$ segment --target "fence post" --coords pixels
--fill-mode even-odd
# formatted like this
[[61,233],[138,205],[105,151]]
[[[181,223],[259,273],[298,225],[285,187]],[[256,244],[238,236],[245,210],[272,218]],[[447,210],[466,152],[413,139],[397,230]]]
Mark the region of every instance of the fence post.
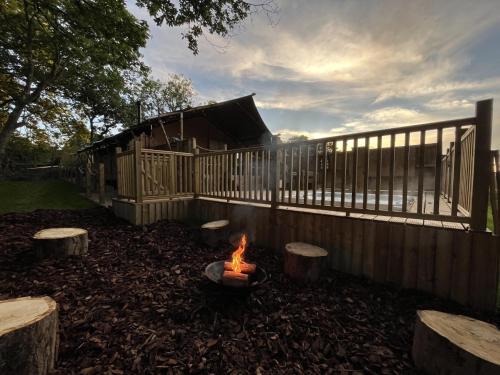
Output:
[[492,111],[493,99],[476,102],[476,118],[474,167],[473,170],[473,185],[470,228],[471,230],[482,231],[486,229],[487,217],[489,184],[491,169],[491,157],[492,119]]
[[[270,163],[270,169],[271,169],[269,185],[271,192],[271,207],[273,210],[277,208],[278,185],[278,166],[277,149],[276,144],[272,144],[269,163]],[[275,216],[274,212],[271,216]]]
[[141,149],[141,141],[137,139],[134,143],[134,161],[135,191],[135,195],[136,195],[135,199],[136,203],[142,203],[143,199],[142,184],[142,172]]
[[192,151],[194,154],[193,158],[194,166],[194,197],[197,198],[199,194],[200,188],[200,163],[198,155],[199,155],[199,150],[197,147],[196,138],[192,138]]
[[91,164],[90,157],[88,154],[87,156],[85,168],[85,184],[86,196],[89,197],[90,197],[91,193],[91,182],[92,184],[91,177]]
[[102,163],[99,163],[99,203],[104,205],[105,201],[105,174],[104,163],[100,162]]

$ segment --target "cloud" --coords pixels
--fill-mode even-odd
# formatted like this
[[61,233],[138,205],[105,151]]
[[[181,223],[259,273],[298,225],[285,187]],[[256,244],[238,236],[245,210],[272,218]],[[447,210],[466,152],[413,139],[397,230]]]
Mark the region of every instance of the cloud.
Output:
[[[494,53],[500,32],[500,3],[496,0],[450,0],[446,1],[416,0],[409,2],[397,0],[371,1],[358,0],[342,1],[319,0],[312,2],[280,2],[279,22],[272,26],[263,14],[255,14],[227,40],[210,36],[200,41],[200,55],[192,56],[181,36],[182,29],[151,26],[152,39],[144,51],[145,60],[153,69],[153,73],[162,79],[172,72],[182,73],[193,79],[201,101],[211,99],[222,100],[255,92],[257,104],[269,128],[275,132],[305,132],[312,137],[333,134],[338,130],[359,131],[380,127],[472,116],[475,101],[487,97],[500,97],[500,72],[492,67],[500,66],[500,52]],[[144,11],[131,6],[133,12],[143,18],[148,18]],[[500,121],[500,106],[496,101],[494,120]],[[495,144],[500,144],[500,130],[494,130]],[[486,47],[490,59],[497,59],[498,63],[484,61]],[[484,39],[491,41],[482,46]]]

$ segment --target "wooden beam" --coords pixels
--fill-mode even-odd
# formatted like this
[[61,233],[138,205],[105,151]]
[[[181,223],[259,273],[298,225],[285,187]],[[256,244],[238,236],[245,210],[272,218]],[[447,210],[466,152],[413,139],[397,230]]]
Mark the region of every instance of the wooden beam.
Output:
[[486,229],[488,201],[489,176],[491,172],[489,168],[490,164],[491,139],[492,135],[492,121],[493,99],[476,102],[476,123],[475,146],[473,185],[471,212],[471,230],[475,230],[482,231]]

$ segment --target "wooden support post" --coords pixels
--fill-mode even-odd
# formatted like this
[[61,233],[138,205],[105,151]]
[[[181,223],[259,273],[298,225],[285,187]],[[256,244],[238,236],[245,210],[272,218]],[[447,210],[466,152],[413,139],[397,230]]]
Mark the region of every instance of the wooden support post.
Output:
[[471,230],[482,231],[486,229],[488,202],[488,194],[490,174],[490,158],[492,130],[492,119],[493,99],[476,102],[476,120],[475,149],[473,175],[473,186],[471,210],[471,217],[470,226]]
[[101,204],[101,205],[105,203],[105,174],[104,163],[100,162],[102,163],[99,163],[99,204]]
[[142,182],[142,172],[141,143],[139,139],[134,142],[134,161],[135,193],[135,199],[136,203],[142,203],[143,199]]
[[[278,188],[279,173],[277,153],[277,149],[274,144],[271,150],[270,160],[269,160],[271,172],[270,175],[270,179],[269,183],[271,192],[271,208],[274,209],[277,207]],[[275,216],[273,213],[271,216]]]
[[91,194],[91,165],[90,156],[87,156],[87,159],[85,171],[85,183],[86,195],[89,197]]
[[192,138],[191,143],[192,151],[194,154],[193,160],[194,166],[194,190],[193,192],[195,197],[199,196],[200,190],[200,184],[201,180],[200,173],[200,165],[199,150],[197,147],[196,138]]
[[184,119],[183,112],[180,112],[180,136],[181,142],[184,138]]
[[119,165],[120,161],[119,162],[118,156],[122,151],[121,147],[116,147],[115,150],[115,155],[116,175],[115,174],[116,182],[117,192],[119,196],[122,190],[122,185],[123,173],[121,170],[121,166]]

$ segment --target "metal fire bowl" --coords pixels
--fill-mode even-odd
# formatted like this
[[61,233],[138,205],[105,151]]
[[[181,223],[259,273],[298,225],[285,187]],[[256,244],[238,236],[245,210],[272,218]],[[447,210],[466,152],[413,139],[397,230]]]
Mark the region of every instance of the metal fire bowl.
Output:
[[249,275],[250,279],[249,287],[238,287],[226,286],[222,284],[222,277],[224,270],[224,261],[217,261],[212,263],[211,263],[206,267],[205,272],[207,278],[213,282],[226,288],[237,289],[241,290],[242,289],[252,289],[257,287],[264,283],[267,279],[267,275],[264,269],[257,266],[254,274]]

